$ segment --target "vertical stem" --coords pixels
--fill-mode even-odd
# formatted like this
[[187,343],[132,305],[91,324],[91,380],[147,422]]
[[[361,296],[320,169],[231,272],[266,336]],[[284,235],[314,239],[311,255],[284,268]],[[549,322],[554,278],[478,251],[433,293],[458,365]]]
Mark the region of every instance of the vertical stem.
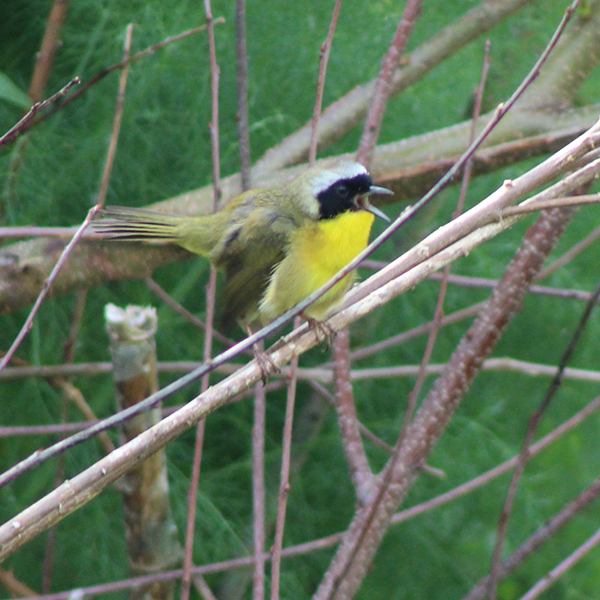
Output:
[[60,35],[65,20],[69,5],[69,0],[54,0],[49,18],[45,29],[44,36],[40,50],[36,56],[36,64],[28,92],[29,97],[33,103],[42,101],[44,97],[57,50],[60,44]]
[[318,142],[318,127],[321,114],[326,72],[334,35],[341,8],[342,0],[336,0],[332,17],[327,37],[321,48],[317,91],[312,123],[309,156],[309,166],[314,165],[316,159]]
[[[271,600],[279,600],[281,556],[286,515],[287,503],[290,487],[289,478],[294,409],[297,385],[298,355],[291,360],[290,375],[287,397],[285,418],[283,434],[282,455],[278,509],[276,525],[275,539],[272,552],[271,591]],[[294,324],[295,329],[301,325],[301,317],[296,317]]]
[[[265,488],[264,456],[265,436],[266,404],[266,391],[262,382],[255,386],[254,407],[254,422],[252,436],[253,473],[253,520],[254,542],[253,546],[254,560],[253,585],[253,600],[263,600],[265,596]],[[264,345],[260,342],[259,352],[264,350]]]
[[401,57],[407,46],[415,24],[421,12],[423,0],[409,0],[406,6],[389,49],[382,61],[380,72],[377,81],[374,95],[366,119],[357,154],[357,160],[366,166],[370,165],[375,147],[378,139],[384,115],[391,92],[392,78],[399,65]]
[[242,185],[243,192],[251,188],[251,184],[250,172],[251,166],[251,157],[249,127],[248,84],[248,67],[246,21],[246,5],[245,0],[236,0],[237,49],[237,84],[238,106],[238,133],[241,173]]
[[[208,34],[211,75],[212,116],[210,126],[213,172],[213,210],[217,210],[220,193],[219,125],[219,67],[217,63],[214,29],[214,21],[211,10],[210,0],[204,0]],[[186,537],[181,594],[181,600],[188,600],[191,586],[191,570],[193,562],[193,551],[197,500],[205,426],[205,422],[203,418],[197,425],[192,475],[188,495],[188,503]],[[214,320],[216,281],[216,271],[212,266],[206,292],[207,306],[206,327],[203,356],[204,362],[208,362],[212,354],[213,324]],[[209,386],[209,374],[202,377],[201,390],[205,391]]]
[[351,368],[350,353],[350,329],[346,327],[339,331],[336,337],[334,348],[335,405],[342,442],[345,452],[350,474],[359,503],[365,504],[373,488],[373,474],[370,468],[361,438],[359,421],[357,415],[350,375]]

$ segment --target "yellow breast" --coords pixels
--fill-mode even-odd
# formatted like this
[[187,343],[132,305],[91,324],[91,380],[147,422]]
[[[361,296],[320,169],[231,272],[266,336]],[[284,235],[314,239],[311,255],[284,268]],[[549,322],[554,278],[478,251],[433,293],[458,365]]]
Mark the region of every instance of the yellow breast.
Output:
[[[308,221],[294,233],[286,257],[276,268],[263,298],[259,309],[264,321],[271,320],[298,303],[322,286],[361,252],[367,246],[374,215],[362,210],[354,212],[345,212],[331,219],[326,219],[314,222]],[[341,281],[304,312],[307,316],[320,320],[326,318],[328,314],[341,300],[354,279],[354,272]]]

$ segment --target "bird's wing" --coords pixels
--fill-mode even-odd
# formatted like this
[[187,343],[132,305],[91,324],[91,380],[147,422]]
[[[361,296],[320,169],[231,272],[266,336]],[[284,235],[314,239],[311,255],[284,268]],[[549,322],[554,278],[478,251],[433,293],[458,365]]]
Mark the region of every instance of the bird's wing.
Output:
[[268,205],[256,204],[238,220],[233,219],[223,237],[215,264],[225,271],[225,284],[223,292],[224,305],[221,317],[225,329],[237,320],[249,322],[255,319],[259,302],[269,282],[273,269],[285,256],[291,232],[297,227],[293,219]]

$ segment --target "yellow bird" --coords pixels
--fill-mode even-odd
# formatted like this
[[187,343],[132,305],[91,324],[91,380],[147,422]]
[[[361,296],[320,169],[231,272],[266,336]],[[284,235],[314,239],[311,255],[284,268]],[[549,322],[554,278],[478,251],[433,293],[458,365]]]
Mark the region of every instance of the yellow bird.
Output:
[[[389,221],[385,214],[370,204],[368,198],[372,194],[393,194],[390,190],[373,185],[371,176],[360,163],[345,161],[308,169],[292,181],[268,188],[250,190],[235,197],[219,213],[195,217],[168,215],[152,211],[122,207],[107,207],[103,212],[105,218],[92,224],[93,230],[108,239],[127,241],[176,244],[207,259],[225,273],[223,322],[226,326],[236,319],[247,325],[257,321],[267,323],[306,298],[324,284],[361,252],[367,246],[374,215]],[[353,271],[303,312],[309,319],[324,320],[340,302],[356,276]]]

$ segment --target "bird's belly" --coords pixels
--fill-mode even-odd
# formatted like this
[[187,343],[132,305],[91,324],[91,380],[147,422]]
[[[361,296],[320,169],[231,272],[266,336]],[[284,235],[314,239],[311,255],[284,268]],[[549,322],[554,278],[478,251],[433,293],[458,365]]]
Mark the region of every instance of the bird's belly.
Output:
[[[345,212],[332,219],[322,220],[299,228],[291,241],[286,257],[276,268],[261,303],[260,311],[265,321],[269,321],[303,300],[327,282],[361,252],[367,245],[374,216],[366,211]],[[307,316],[320,320],[326,318],[328,314],[341,300],[354,279],[354,273],[351,273],[331,289],[304,312]]]

